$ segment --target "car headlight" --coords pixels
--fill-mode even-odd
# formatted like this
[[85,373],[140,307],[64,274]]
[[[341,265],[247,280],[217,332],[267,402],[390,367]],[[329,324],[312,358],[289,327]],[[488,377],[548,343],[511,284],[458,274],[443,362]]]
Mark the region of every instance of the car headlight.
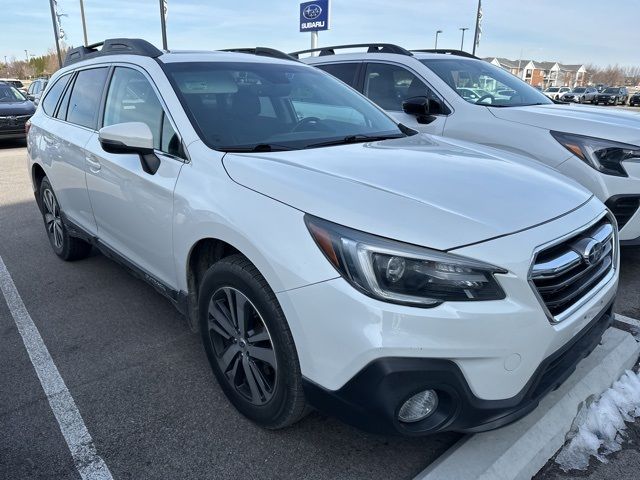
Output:
[[421,307],[433,307],[447,301],[476,301],[505,299],[505,294],[493,274],[508,272],[489,264],[460,256],[383,238],[335,224],[306,214],[305,219],[308,228],[317,245],[342,276],[353,286],[367,295],[382,301]]
[[627,173],[624,168],[622,162],[628,160],[635,160],[640,161],[640,147],[632,145],[617,142],[580,135],[551,131],[551,135],[568,150],[590,166],[604,174],[627,177]]

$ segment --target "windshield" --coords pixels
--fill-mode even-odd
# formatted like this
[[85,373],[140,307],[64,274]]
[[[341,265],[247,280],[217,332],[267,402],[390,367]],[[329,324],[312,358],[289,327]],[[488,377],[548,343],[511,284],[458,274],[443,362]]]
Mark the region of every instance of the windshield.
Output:
[[559,88],[557,87],[551,87],[547,89],[546,92],[558,92],[559,90]]
[[202,139],[209,147],[224,151],[264,151],[309,148],[331,143],[351,143],[355,141],[365,141],[373,137],[390,138],[404,136],[397,124],[369,101],[332,76],[312,67],[297,64],[251,63],[189,62],[164,64],[165,70],[192,123]]
[[0,103],[19,102],[27,101],[24,95],[15,88],[9,85],[5,84],[0,84]]
[[618,93],[619,91],[619,89],[617,88],[606,88],[603,93],[612,94]]
[[582,93],[586,92],[586,88],[582,87],[578,87],[573,90],[573,93]]
[[[491,107],[505,107],[522,106],[538,104],[549,104],[554,103],[542,93],[506,71],[487,62],[480,60],[466,59],[450,57],[448,58],[426,59],[420,60],[468,102]],[[474,98],[460,89],[481,89],[488,92],[478,98]]]

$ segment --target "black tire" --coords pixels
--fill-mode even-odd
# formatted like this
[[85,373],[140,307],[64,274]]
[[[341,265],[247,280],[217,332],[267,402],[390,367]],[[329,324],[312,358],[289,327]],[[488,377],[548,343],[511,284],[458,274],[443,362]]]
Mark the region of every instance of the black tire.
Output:
[[41,182],[39,194],[40,204],[41,210],[47,233],[52,249],[57,256],[66,261],[72,261],[86,258],[91,252],[92,246],[88,243],[81,239],[70,235],[62,220],[61,211],[54,191],[47,177],[44,177]]
[[[294,341],[283,312],[272,290],[255,266],[244,256],[237,254],[225,258],[211,266],[204,275],[199,292],[199,320],[203,343],[212,369],[225,395],[240,413],[262,427],[269,429],[277,429],[287,427],[304,417],[308,411],[302,385],[302,377]],[[248,323],[243,334],[237,324],[232,326],[236,331],[226,339],[221,336],[221,326],[210,312],[210,307],[216,316],[225,311],[224,299],[229,290],[248,299],[251,313],[241,315],[254,325],[250,331]],[[276,365],[266,364],[257,357],[252,357],[251,334],[255,338],[258,330],[263,337],[265,330],[268,337],[261,345],[271,345]],[[272,389],[259,388],[261,394],[256,403],[253,388],[249,389],[249,376],[253,377],[252,386],[270,384]],[[230,352],[231,348],[244,343],[244,350]],[[223,330],[228,333],[230,324],[226,324]],[[256,366],[261,370],[257,373],[253,373]],[[228,305],[233,305],[227,295]]]

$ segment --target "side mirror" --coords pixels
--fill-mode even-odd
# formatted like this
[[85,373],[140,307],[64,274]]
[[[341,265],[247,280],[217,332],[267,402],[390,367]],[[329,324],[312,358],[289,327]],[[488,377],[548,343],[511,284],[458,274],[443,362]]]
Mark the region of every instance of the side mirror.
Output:
[[101,128],[98,133],[99,142],[104,151],[114,154],[136,154],[140,156],[141,163],[144,171],[150,174],[155,174],[160,165],[160,159],[155,155],[154,150],[153,134],[147,124],[140,122],[128,122],[108,126]]
[[420,96],[418,97],[412,97],[405,100],[402,104],[403,111],[408,114],[416,116],[418,123],[429,123],[434,120],[433,115],[442,113],[442,104],[436,99]]

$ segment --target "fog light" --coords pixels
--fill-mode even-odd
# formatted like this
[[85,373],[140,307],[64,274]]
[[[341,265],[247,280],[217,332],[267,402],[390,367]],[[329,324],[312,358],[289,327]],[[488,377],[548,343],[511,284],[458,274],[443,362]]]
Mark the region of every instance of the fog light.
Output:
[[426,390],[410,397],[402,406],[398,414],[398,418],[401,422],[410,423],[419,421],[424,419],[434,412],[436,410],[438,403],[438,396],[434,390]]

